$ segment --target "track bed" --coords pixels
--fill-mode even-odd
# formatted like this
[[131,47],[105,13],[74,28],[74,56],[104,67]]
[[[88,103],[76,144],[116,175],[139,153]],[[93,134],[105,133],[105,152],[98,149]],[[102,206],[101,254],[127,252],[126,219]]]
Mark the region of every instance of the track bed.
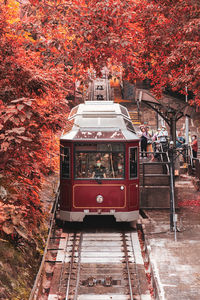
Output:
[[141,254],[139,241],[136,231],[118,231],[114,232],[102,231],[96,231],[92,232],[80,231],[68,232],[66,230],[51,239],[51,244],[49,248],[46,263],[46,269],[50,270],[47,276],[50,283],[45,295],[44,291],[41,299],[56,300],[56,299],[99,300],[105,300],[109,299],[116,300],[151,299],[146,278],[143,261]]

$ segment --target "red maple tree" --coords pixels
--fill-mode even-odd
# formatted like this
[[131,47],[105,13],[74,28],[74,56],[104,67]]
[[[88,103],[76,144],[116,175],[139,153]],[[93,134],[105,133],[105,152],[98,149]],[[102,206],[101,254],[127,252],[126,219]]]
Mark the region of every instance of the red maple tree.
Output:
[[7,1],[7,3],[1,5],[0,12],[1,21],[0,26],[1,37],[0,44],[0,58],[1,62],[0,71],[0,82],[1,86],[0,97],[0,150],[1,160],[0,162],[1,176],[0,180],[1,190],[0,213],[1,211],[0,228],[7,234],[16,233],[27,238],[37,229],[38,223],[43,214],[42,207],[39,196],[39,191],[43,174],[47,174],[50,169],[50,146],[49,139],[53,137],[55,132],[62,128],[64,120],[69,110],[65,98],[68,92],[67,84],[65,85],[66,78],[69,85],[71,78],[64,70],[64,66],[59,64],[56,68],[50,68],[49,64],[44,64],[44,58],[35,49],[31,49],[30,45],[34,42],[23,28],[19,18],[20,9],[16,6],[14,10],[11,4],[16,4],[16,1]]
[[186,86],[194,95],[195,102],[199,105],[199,40],[198,36],[199,16],[199,4],[197,0],[133,1],[108,0],[104,1],[90,0],[73,1],[69,0],[25,0],[20,2],[13,0],[0,0],[0,83],[1,87],[0,94],[0,151],[1,159],[0,166],[2,173],[0,179],[1,193],[0,210],[1,214],[0,225],[4,232],[8,234],[14,232],[26,236],[29,229],[35,231],[43,213],[39,196],[42,175],[48,173],[50,166],[50,153],[53,139],[56,132],[63,128],[68,110],[66,96],[72,92],[76,78],[82,78],[87,77],[88,69],[93,68],[99,73],[104,66],[115,64],[124,67],[126,78],[133,80],[138,77],[151,79],[154,91],[158,96],[168,87],[183,93]]
[[159,95],[168,87],[175,91],[185,94],[186,88],[193,93],[197,105],[200,105],[200,89],[199,85],[200,79],[199,74],[199,51],[200,47],[199,34],[198,35],[200,22],[199,13],[200,6],[198,0],[188,0],[184,1],[180,0],[176,1],[163,0],[161,1],[143,1],[138,4],[138,10],[137,12],[138,20],[144,29],[145,36],[143,43],[145,51],[143,53],[144,63],[148,62],[148,66],[146,76],[151,80],[154,87],[154,91]]

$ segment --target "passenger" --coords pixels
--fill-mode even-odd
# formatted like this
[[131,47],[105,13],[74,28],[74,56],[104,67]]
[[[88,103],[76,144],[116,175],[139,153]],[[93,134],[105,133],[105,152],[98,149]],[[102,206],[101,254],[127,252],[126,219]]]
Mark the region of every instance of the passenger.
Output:
[[153,151],[152,142],[153,142],[152,139],[152,135],[149,131],[149,126],[146,126],[146,130],[147,142],[147,152],[150,152],[151,161],[155,160],[154,159]]
[[77,163],[77,167],[76,174],[77,172],[76,176],[78,177],[85,178],[87,175],[87,169],[86,165],[87,163],[86,158],[86,154],[84,153],[80,153],[78,156]]
[[163,125],[161,130],[158,136],[158,140],[159,139],[161,144],[162,144],[163,151],[166,152],[168,148],[168,133],[165,126]]
[[159,138],[161,143],[163,143],[167,142],[168,134],[168,133],[165,126],[163,125],[161,130],[158,135],[158,139]]
[[197,158],[198,146],[197,136],[195,135],[192,136],[192,141],[191,145],[192,149],[193,158]]
[[118,163],[117,177],[118,178],[123,178],[123,167],[121,163]]
[[97,95],[97,100],[104,100],[104,99],[103,95]]
[[141,127],[140,130],[141,128],[141,139],[140,137],[141,145],[141,157],[145,156],[146,158],[147,156],[147,137],[145,127]]
[[158,142],[159,144],[160,142],[160,133],[161,129],[159,127],[157,131],[154,135],[153,138],[153,140]]
[[106,169],[102,164],[100,159],[96,161],[96,165],[93,167],[93,171],[92,176],[94,178],[106,178]]
[[158,140],[154,142],[154,146],[155,144],[154,149],[154,159],[159,160],[157,161],[161,161],[160,151],[161,152],[162,152],[161,149],[160,143]]
[[109,170],[110,168],[110,157],[108,153],[106,153],[102,158],[102,160],[100,159],[102,162],[103,166],[105,166],[105,168]]
[[186,162],[186,148],[184,144],[185,144],[185,139],[182,135],[181,130],[178,134],[176,141],[176,148],[177,148],[181,149],[180,153],[182,154],[183,161]]
[[178,134],[176,142],[176,148],[182,148],[184,143],[185,143],[185,140],[183,136],[182,135],[181,130]]
[[111,170],[113,167],[114,172],[117,172],[118,168],[118,163],[119,157],[118,159],[118,154],[114,154],[112,155],[111,166]]
[[159,152],[159,147],[160,149],[158,136],[161,130],[159,127],[156,132],[153,134],[152,141],[152,145],[154,153],[154,157],[153,161],[154,160],[159,158],[159,154],[156,152]]

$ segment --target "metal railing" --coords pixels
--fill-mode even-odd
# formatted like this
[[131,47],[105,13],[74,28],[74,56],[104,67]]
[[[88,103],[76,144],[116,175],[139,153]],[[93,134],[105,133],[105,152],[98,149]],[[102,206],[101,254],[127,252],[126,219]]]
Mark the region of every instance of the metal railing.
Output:
[[188,174],[195,177],[200,180],[200,159],[196,158],[193,157],[192,147],[190,146],[188,146],[188,155],[187,153],[188,160],[187,158],[188,166]]
[[[169,166],[170,162],[165,162],[159,161],[157,162],[142,162],[142,177],[141,184],[143,187],[146,186],[168,186],[169,184]],[[151,173],[146,171],[149,165],[150,166],[162,166],[162,172],[158,173],[157,172],[153,173],[153,172]],[[160,178],[167,178],[167,180],[165,182]],[[153,178],[157,178],[158,180],[156,181],[152,179]],[[152,182],[149,181],[148,178],[151,178],[151,180]]]
[[48,248],[50,240],[51,235],[53,228],[55,220],[56,213],[57,207],[60,191],[60,187],[59,184],[56,191],[55,200],[52,206],[51,212],[51,216],[49,222],[49,226],[48,235],[45,248],[44,251],[43,256],[38,273],[37,274],[31,293],[29,297],[29,300],[37,300],[39,297],[41,287],[40,282],[42,275],[44,271],[44,266]]
[[[170,172],[170,166],[169,168],[170,161],[168,153],[168,151],[163,151],[164,146],[163,148],[162,142],[153,146],[154,150],[153,152],[141,152],[140,155],[151,156],[153,155],[154,157],[157,161],[142,161],[142,178],[141,185],[146,186],[144,185],[152,186],[150,185],[155,186],[155,185],[159,186],[164,185],[164,186],[168,186],[170,184],[169,179],[164,182],[161,179],[161,185],[159,182],[159,178],[169,178]],[[154,172],[156,173],[149,173],[147,170],[148,166],[158,166],[162,166],[161,171],[160,173]],[[153,179],[154,183],[146,183],[145,179],[149,177],[150,178],[158,178],[157,185]],[[168,146],[166,145],[165,150],[167,150]]]

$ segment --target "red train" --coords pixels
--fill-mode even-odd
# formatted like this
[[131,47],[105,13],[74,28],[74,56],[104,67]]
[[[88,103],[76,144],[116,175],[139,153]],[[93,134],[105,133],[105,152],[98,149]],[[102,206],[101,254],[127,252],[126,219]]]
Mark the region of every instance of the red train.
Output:
[[109,96],[109,85],[106,79],[95,80],[92,86],[94,90],[90,95],[95,96],[92,101],[88,101],[73,108],[69,116],[69,120],[73,122],[72,130],[63,135],[60,139],[60,193],[58,219],[65,221],[83,221],[84,217],[90,215],[113,215],[117,221],[125,221],[129,222],[137,220],[139,213],[139,140],[135,133],[135,131],[126,108],[107,99]]

